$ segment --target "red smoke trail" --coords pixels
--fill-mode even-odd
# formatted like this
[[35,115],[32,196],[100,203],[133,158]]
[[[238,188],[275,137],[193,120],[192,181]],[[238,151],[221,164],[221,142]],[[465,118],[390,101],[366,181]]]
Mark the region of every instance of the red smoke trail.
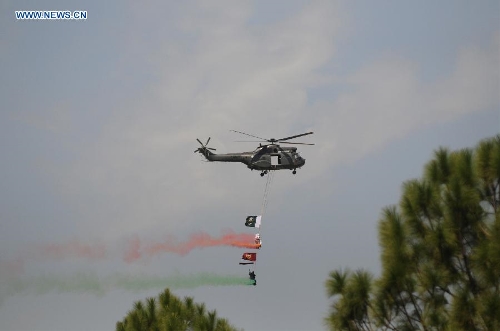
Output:
[[239,242],[235,243],[231,246],[243,248],[256,249],[260,249],[261,245],[262,244],[248,243],[237,243]]
[[[15,259],[11,259],[8,266],[11,270],[14,265],[12,261],[17,261],[18,269],[26,262],[32,260],[38,261],[47,260],[57,260],[81,258],[92,260],[102,260],[107,258],[107,248],[105,244],[91,243],[82,243],[77,240],[73,240],[63,243],[34,244],[24,247]],[[5,262],[0,261],[0,266],[6,267]]]
[[76,240],[75,240],[64,243],[56,244],[55,243],[49,244],[39,245],[37,248],[37,255],[40,255],[45,258],[61,259],[66,258],[76,258],[99,259],[104,259],[106,256],[106,249],[105,245],[101,244],[84,244]]
[[0,258],[0,280],[4,277],[17,277],[24,273],[24,267],[27,262],[31,260],[39,261],[46,260],[56,260],[82,258],[93,260],[106,258],[106,246],[102,244],[84,244],[76,240],[72,240],[65,243],[36,244],[25,247],[18,256],[7,260]]
[[128,263],[132,262],[141,258],[140,247],[140,241],[138,237],[137,236],[132,239],[131,239],[129,243],[129,247],[125,255],[124,260]]
[[208,234],[204,233],[197,233],[190,236],[188,241],[178,244],[175,238],[168,238],[165,242],[146,244],[141,249],[141,244],[139,238],[135,237],[129,243],[129,247],[124,258],[125,261],[129,263],[137,260],[145,256],[151,257],[163,253],[173,253],[181,255],[185,255],[195,248],[200,248],[220,246],[230,246],[244,248],[256,248],[254,241],[254,235],[246,233],[241,234],[229,233],[225,234],[218,238],[212,237]]
[[9,278],[15,278],[20,276],[24,271],[24,261],[20,258],[15,258],[17,259],[5,260],[0,260],[0,279]]

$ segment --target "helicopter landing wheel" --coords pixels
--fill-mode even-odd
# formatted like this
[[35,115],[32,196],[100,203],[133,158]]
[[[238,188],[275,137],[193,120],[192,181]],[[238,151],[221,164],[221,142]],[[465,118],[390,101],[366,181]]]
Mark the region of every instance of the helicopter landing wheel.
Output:
[[296,174],[296,170],[293,170],[292,173],[293,174],[295,175]]
[[260,176],[262,177],[266,174],[264,172],[261,172]]

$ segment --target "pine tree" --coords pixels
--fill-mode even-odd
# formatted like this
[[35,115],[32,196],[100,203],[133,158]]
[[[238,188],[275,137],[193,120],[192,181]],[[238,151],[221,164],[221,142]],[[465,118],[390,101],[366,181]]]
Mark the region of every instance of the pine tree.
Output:
[[134,303],[134,309],[128,312],[127,316],[121,322],[117,322],[116,327],[116,331],[204,331],[208,330],[215,331],[238,331],[225,319],[218,318],[216,310],[209,312],[206,311],[205,304],[195,304],[193,297],[186,297],[182,300],[175,296],[167,289],[159,295],[158,300],[151,298],[146,299],[146,305],[139,301]]
[[327,294],[335,299],[325,323],[334,330],[500,330],[500,134],[492,138],[481,141],[474,150],[466,149],[451,152],[443,147],[436,151],[432,160],[427,164],[422,178],[408,181],[403,184],[403,192],[398,208],[394,206],[384,208],[378,227],[382,269],[380,277],[375,279],[366,271],[333,271],[326,282]]

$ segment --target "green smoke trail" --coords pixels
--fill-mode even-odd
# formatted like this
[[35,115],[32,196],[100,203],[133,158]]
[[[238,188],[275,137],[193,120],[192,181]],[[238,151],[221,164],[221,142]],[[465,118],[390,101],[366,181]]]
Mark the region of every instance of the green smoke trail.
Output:
[[161,288],[168,287],[174,289],[185,289],[194,288],[202,286],[226,286],[249,285],[253,285],[253,282],[249,279],[241,276],[223,275],[218,275],[207,273],[198,274],[185,276],[179,275],[168,277],[144,277],[122,276],[115,277],[114,284],[116,288],[131,290],[143,290],[155,288]]
[[10,281],[11,293],[21,293],[25,292],[37,294],[45,294],[50,292],[71,293],[69,292],[88,293],[92,293],[98,295],[103,295],[106,291],[107,285],[99,277],[93,274],[83,273],[78,273],[70,276],[61,276],[47,275],[32,277],[14,279]]
[[226,286],[253,285],[253,281],[245,277],[230,275],[220,275],[208,273],[204,273],[188,275],[177,275],[164,277],[143,275],[135,276],[120,274],[116,274],[102,277],[89,273],[79,273],[68,276],[45,275],[41,276],[16,278],[2,284],[8,287],[0,292],[7,296],[23,293],[44,294],[52,292],[65,293],[88,293],[98,295],[104,295],[108,290],[119,289],[130,291],[139,291],[143,290],[168,288],[173,289],[189,289],[204,286]]

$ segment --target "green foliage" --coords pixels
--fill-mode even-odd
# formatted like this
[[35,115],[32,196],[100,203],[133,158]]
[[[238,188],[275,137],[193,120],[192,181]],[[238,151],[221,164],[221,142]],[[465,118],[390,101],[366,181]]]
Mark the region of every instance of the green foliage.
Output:
[[372,280],[372,275],[362,270],[351,273],[348,269],[344,272],[340,271],[335,271],[330,274],[331,278],[327,280],[326,286],[329,294],[336,295],[340,295],[341,299],[334,303],[332,308],[339,313],[336,315],[331,315],[326,321],[329,326],[334,329],[345,329],[349,330],[363,325],[366,321],[368,317],[368,304]]
[[153,298],[147,298],[145,304],[139,301],[134,303],[134,307],[121,322],[117,322],[116,327],[116,331],[238,331],[226,319],[218,318],[215,310],[207,312],[204,303],[197,304],[192,297],[186,297],[182,300],[173,295],[167,288],[157,299]]
[[500,330],[500,134],[492,138],[480,142],[474,150],[466,149],[451,152],[444,148],[439,148],[430,162],[425,166],[423,178],[405,181],[399,207],[393,206],[384,208],[378,227],[382,269],[380,277],[374,280],[367,271],[359,270],[355,273],[340,270],[331,272],[326,284],[327,294],[334,299],[329,315],[324,322],[333,330]]

